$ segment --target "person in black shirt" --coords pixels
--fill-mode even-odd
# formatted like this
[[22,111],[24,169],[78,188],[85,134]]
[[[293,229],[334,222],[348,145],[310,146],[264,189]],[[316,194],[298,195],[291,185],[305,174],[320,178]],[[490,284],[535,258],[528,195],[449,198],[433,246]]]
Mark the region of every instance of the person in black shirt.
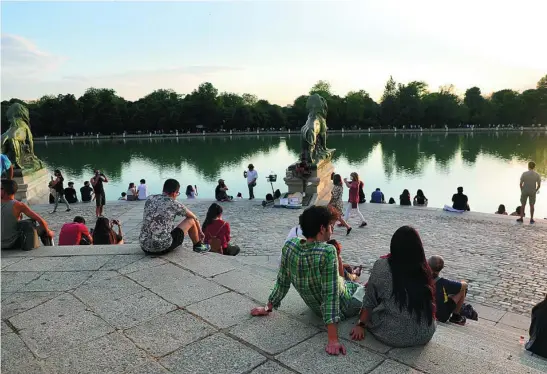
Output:
[[84,202],[89,202],[92,200],[93,188],[89,186],[89,181],[85,181],[84,184],[84,186],[80,188],[81,197],[81,201]]
[[400,205],[409,206],[411,205],[410,194],[408,190],[406,189],[405,188],[400,196]]
[[457,190],[457,194],[454,194],[452,198],[453,205],[453,209],[461,210],[466,211],[470,211],[469,205],[468,202],[468,197],[464,194],[463,193],[463,187],[458,187]]
[[224,180],[223,179],[219,179],[217,187],[215,189],[215,196],[216,200],[221,202],[224,201],[230,201],[234,198],[233,197],[228,195],[227,192],[228,188],[225,184]]
[[101,170],[95,170],[95,175],[90,181],[93,187],[95,195],[96,205],[96,216],[99,217],[103,215],[103,211],[106,200],[104,188],[103,183],[108,183],[108,180],[104,174],[99,171]]
[[65,211],[69,212],[71,210],[69,205],[64,196],[64,190],[63,186],[64,178],[58,169],[54,171],[55,179],[51,178],[50,186],[55,190],[55,204],[54,209],[51,213],[55,213],[57,209],[59,201],[64,202],[62,203],[66,204],[67,210]]
[[67,202],[71,204],[76,203],[78,202],[76,189],[75,191],[74,186],[74,182],[69,182],[68,185],[68,187],[64,189],[64,195]]

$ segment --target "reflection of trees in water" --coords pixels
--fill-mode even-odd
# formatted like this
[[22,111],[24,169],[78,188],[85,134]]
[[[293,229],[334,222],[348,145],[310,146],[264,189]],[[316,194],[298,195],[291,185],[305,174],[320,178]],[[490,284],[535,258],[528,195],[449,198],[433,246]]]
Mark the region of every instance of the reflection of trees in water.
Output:
[[[120,178],[124,167],[128,167],[132,160],[143,160],[152,163],[160,170],[167,168],[181,170],[181,165],[188,164],[208,180],[215,180],[223,167],[238,163],[259,153],[275,152],[280,149],[282,142],[281,138],[272,136],[262,136],[240,137],[228,135],[224,137],[187,138],[171,139],[153,139],[98,141],[37,143],[35,147],[37,155],[53,168],[59,168],[65,172],[74,175],[91,175],[93,168],[100,168],[113,178]],[[376,145],[381,144],[383,165],[388,178],[398,172],[413,175],[421,175],[424,165],[434,159],[440,172],[447,173],[450,162],[460,149],[462,160],[473,165],[480,154],[487,154],[509,161],[515,158],[522,161],[535,160],[537,169],[543,176],[547,176],[547,135],[543,133],[492,133],[478,134],[426,134],[371,135],[367,134],[355,135],[329,135],[328,148],[336,148],[334,163],[344,156],[350,164],[361,164],[365,162]],[[289,152],[294,155],[295,161],[300,152],[300,134],[286,136],[284,141]]]

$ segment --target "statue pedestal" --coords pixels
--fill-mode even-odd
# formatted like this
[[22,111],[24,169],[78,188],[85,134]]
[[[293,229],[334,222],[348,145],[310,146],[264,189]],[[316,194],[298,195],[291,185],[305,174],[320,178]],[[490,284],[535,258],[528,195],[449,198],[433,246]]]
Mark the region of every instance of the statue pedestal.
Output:
[[311,174],[306,180],[294,175],[294,165],[291,165],[287,171],[287,175],[284,179],[289,191],[289,194],[298,192],[305,193],[306,196],[313,195],[308,205],[327,205],[331,197],[332,184],[331,175],[334,171],[334,166],[330,160],[323,160],[311,169]]
[[41,169],[29,172],[16,169],[14,172],[14,179],[18,185],[18,190],[15,196],[17,200],[22,201],[31,205],[34,204],[41,204],[48,203],[49,199],[49,191],[48,184],[50,180],[46,168]]

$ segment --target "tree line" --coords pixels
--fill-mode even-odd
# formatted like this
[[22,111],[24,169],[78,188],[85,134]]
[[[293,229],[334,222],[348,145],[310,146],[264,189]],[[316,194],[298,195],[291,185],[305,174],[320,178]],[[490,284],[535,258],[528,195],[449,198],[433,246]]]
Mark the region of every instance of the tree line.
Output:
[[[159,89],[136,101],[128,101],[121,97],[112,89],[89,88],[79,99],[72,94],[53,96],[45,96],[34,102],[27,103],[15,98],[1,103],[2,119],[6,122],[6,111],[13,102],[21,102],[29,108],[32,132],[37,136],[50,135],[114,134],[146,132],[185,132],[230,130],[239,131],[262,129],[297,129],[305,123],[308,113],[306,106],[307,95],[302,95],[295,99],[293,104],[283,107],[261,100],[251,94],[220,93],[211,83],[205,82],[189,94],[182,95],[168,89]],[[333,94],[329,82],[320,80],[310,89],[309,94],[318,93],[326,99],[328,104],[327,124],[330,129],[384,128],[420,126],[424,127],[456,127],[468,124],[483,127],[494,125],[504,125],[527,126],[540,124],[547,125],[547,75],[539,80],[535,89],[529,89],[522,92],[506,89],[485,96],[477,86],[467,89],[463,98],[456,94],[453,86],[443,86],[436,92],[431,92],[425,82],[415,81],[406,84],[398,83],[392,78],[387,81],[384,92],[379,103],[375,102],[365,90],[352,91],[343,97]]]

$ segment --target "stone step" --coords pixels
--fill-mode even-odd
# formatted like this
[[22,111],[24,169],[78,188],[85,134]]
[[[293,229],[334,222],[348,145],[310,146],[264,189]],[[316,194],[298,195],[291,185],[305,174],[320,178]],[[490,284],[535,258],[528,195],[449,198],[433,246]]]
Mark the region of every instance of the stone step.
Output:
[[[545,373],[547,369],[547,364],[537,367],[531,367],[524,363],[507,359],[503,360],[498,356],[490,356],[478,357],[471,352],[466,352],[454,342],[448,344],[432,341],[424,346],[408,348],[394,348],[387,353],[389,357],[407,365],[430,374],[446,374],[461,373],[484,374],[488,373],[505,374],[536,374]],[[473,346],[474,340],[470,339],[464,343],[467,346]]]
[[[468,333],[474,329],[471,325],[469,329],[459,331],[439,325],[431,343],[439,344],[462,353],[479,359],[496,362],[501,360],[519,364],[526,368],[541,370],[547,370],[547,360],[531,354],[524,349],[523,345],[519,344],[518,340],[513,342],[499,341],[494,340],[490,337],[483,338]],[[492,330],[496,327],[490,327]]]
[[478,322],[468,320],[465,326],[461,326],[450,323],[438,324],[443,328],[467,335],[476,337],[478,338],[495,342],[499,344],[506,344],[509,346],[519,343],[520,336],[524,335],[525,339],[529,336],[523,332],[519,332],[519,330],[508,327],[508,329],[504,329],[496,326],[492,326]]

